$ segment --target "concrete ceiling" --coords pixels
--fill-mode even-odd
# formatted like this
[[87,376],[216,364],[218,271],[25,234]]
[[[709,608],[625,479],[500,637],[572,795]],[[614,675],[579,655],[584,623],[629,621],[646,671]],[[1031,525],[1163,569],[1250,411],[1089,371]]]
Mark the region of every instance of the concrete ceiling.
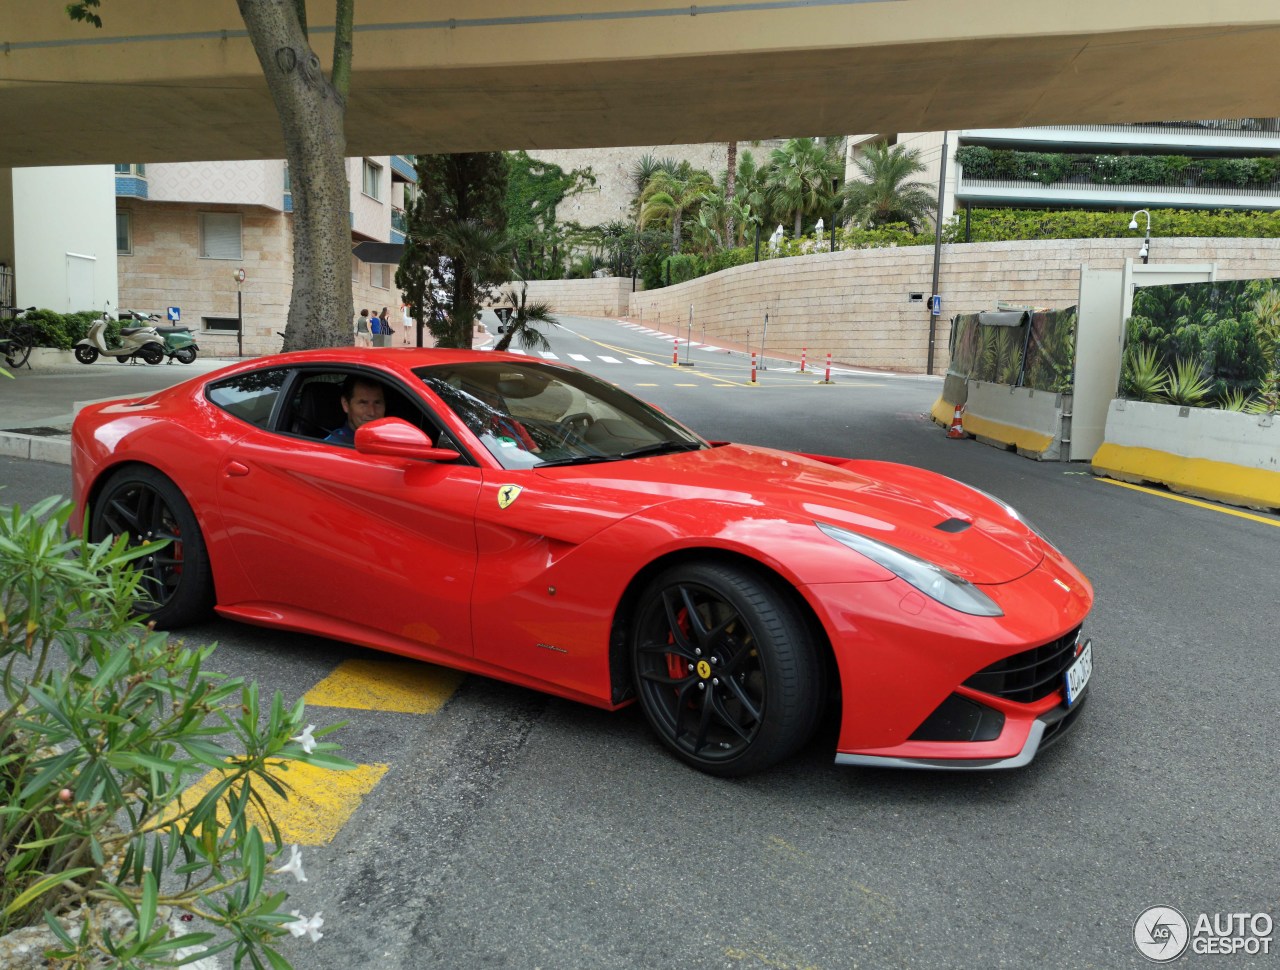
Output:
[[[347,155],[709,142],[789,136],[1280,115],[1280,4],[1270,0],[752,0],[675,7],[667,0],[356,0],[354,66],[347,120]],[[280,126],[234,0],[103,0],[104,29],[71,23],[56,0],[29,0],[0,6],[0,166],[281,158]],[[310,2],[311,45],[326,62],[332,40],[332,1]]]

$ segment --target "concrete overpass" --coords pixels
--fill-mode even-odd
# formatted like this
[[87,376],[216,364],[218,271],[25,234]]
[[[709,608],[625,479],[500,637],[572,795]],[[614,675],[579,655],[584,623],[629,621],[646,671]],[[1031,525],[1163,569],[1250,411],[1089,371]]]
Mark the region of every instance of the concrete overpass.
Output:
[[[668,0],[357,0],[347,155],[679,143],[799,135],[1280,115],[1280,5],[1270,0],[744,0],[675,6]],[[284,157],[279,126],[234,0],[104,0],[102,30],[69,21],[59,0],[29,0],[0,6],[0,167]],[[332,47],[332,1],[311,0],[311,45],[325,62]]]

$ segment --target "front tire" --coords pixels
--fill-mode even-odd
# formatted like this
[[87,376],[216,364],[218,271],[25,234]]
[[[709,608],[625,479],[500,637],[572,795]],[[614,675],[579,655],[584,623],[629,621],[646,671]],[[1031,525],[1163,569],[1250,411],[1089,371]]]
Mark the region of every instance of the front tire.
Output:
[[167,538],[169,545],[136,562],[144,574],[135,608],[162,629],[176,628],[207,617],[214,601],[212,576],[207,549],[194,513],[176,485],[159,471],[142,465],[122,469],[111,475],[93,504],[89,533],[94,542],[110,536],[128,535],[130,547]]
[[74,356],[81,364],[92,364],[98,359],[99,353],[95,348],[85,345],[79,345],[74,348]]
[[639,702],[649,722],[664,744],[687,764],[716,776],[738,776],[768,768],[797,751],[812,735],[821,712],[823,669],[810,629],[791,598],[777,584],[750,570],[732,565],[693,563],[671,568],[656,578],[643,594],[630,633],[632,668]]

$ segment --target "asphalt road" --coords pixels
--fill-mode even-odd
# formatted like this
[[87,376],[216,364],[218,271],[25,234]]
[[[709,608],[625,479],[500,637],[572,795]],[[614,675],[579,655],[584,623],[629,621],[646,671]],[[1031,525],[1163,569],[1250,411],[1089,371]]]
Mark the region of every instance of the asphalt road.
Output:
[[[317,721],[348,720],[337,739],[349,758],[390,768],[332,843],[305,851],[309,883],[291,888],[290,908],[325,914],[325,939],[285,946],[296,966],[311,968],[727,968],[737,970],[836,970],[857,967],[1147,967],[1132,941],[1134,921],[1149,905],[1168,904],[1188,915],[1264,911],[1280,918],[1279,723],[1273,689],[1280,617],[1273,586],[1280,571],[1280,519],[1104,483],[1076,464],[1038,463],[970,441],[951,441],[924,417],[941,387],[936,380],[837,371],[831,386],[772,363],[752,387],[744,357],[692,347],[690,367],[670,367],[671,342],[610,323],[563,318],[552,352],[644,396],[706,436],[816,452],[912,462],[987,489],[1018,506],[1090,576],[1098,599],[1088,627],[1096,651],[1090,703],[1075,731],[1024,770],[990,774],[952,774],[837,768],[829,728],[793,762],[748,780],[718,781],[687,769],[662,752],[636,710],[610,714],[475,677],[467,678],[440,711],[429,716],[310,708]],[[189,642],[217,641],[216,665],[298,698],[344,660],[375,656],[348,645],[216,621],[184,632]],[[1,501],[22,503],[70,488],[67,467],[0,459]],[[1270,956],[1184,956],[1176,965],[1230,967],[1276,965]]]

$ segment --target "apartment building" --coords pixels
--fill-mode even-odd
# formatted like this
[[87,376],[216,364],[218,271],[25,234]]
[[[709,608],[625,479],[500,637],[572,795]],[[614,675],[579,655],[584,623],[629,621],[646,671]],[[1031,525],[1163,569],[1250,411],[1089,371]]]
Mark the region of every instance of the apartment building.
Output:
[[[279,350],[292,290],[292,200],[286,163],[280,160],[116,165],[115,206],[119,307],[165,314],[176,307],[181,321],[199,332],[202,351],[213,354],[260,354]],[[410,344],[415,336],[402,324],[400,291],[394,285],[395,264],[379,244],[404,242],[404,208],[412,199],[415,177],[412,159],[406,156],[347,158],[353,252],[350,268],[355,309],[390,307],[397,343]]]

